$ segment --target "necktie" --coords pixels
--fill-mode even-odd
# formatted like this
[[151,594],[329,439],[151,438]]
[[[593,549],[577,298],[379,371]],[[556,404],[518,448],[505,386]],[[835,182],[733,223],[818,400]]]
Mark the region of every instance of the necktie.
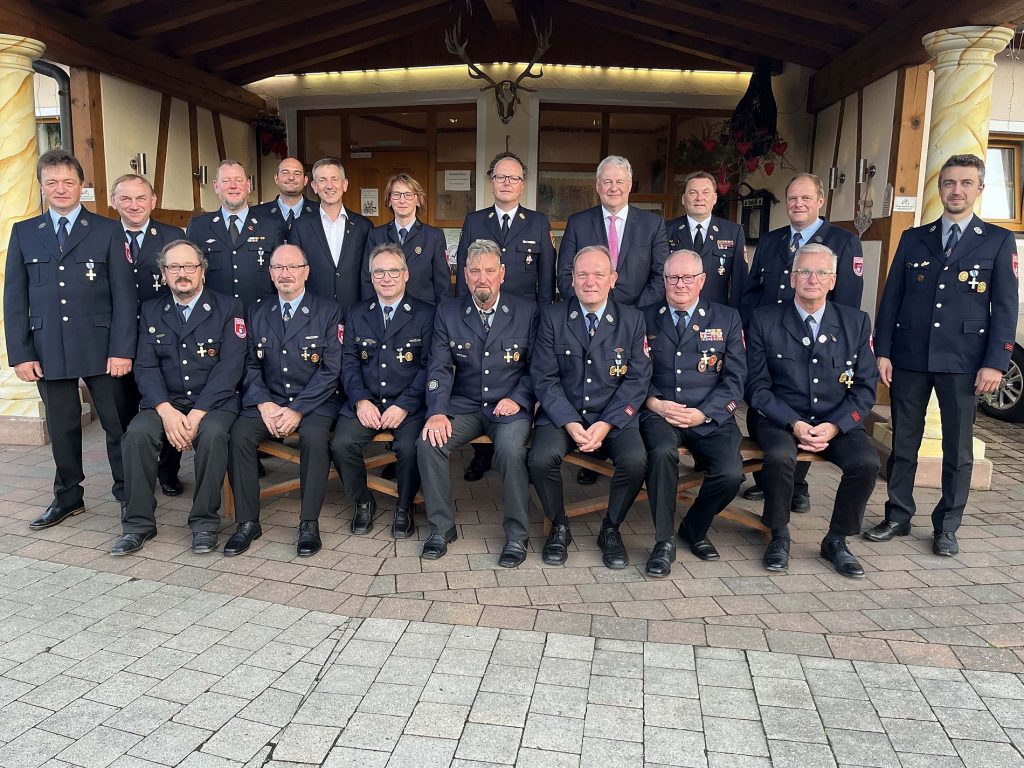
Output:
[[501,231],[503,240],[508,234],[510,227],[510,215],[506,213],[502,215]]
[[813,316],[809,315],[805,318],[804,323],[807,331],[808,337],[813,345],[815,338],[815,322]]
[[686,332],[689,321],[689,313],[684,311],[676,313],[678,314],[677,330],[680,336]]
[[698,223],[696,226],[696,232],[693,241],[694,249],[698,254],[702,251],[704,243],[704,238],[702,232],[702,225]]
[[292,318],[292,308],[290,302],[284,302],[282,310],[282,318],[285,323],[289,322]]
[[400,228],[398,233],[399,237],[399,244],[404,245],[406,238],[408,234],[408,229],[404,227]]
[[176,303],[175,306],[180,320],[183,326],[186,322],[186,317],[185,312],[187,308],[187,305],[183,305]]
[[391,320],[391,315],[393,311],[393,306],[383,306],[384,322],[384,329],[386,330]]
[[56,234],[60,250],[63,251],[68,237],[68,229],[67,229],[69,222],[67,218],[62,216],[58,220],[58,226]]
[[142,231],[134,230],[128,230],[127,234],[129,238],[129,244],[131,260],[133,264],[138,263],[139,252],[140,248],[138,239]]
[[588,325],[588,332],[590,337],[594,336],[596,332],[598,321],[598,316],[594,313],[587,313],[586,317]]
[[482,323],[485,333],[489,333],[491,326],[491,320],[495,311],[493,308],[485,311],[483,310],[480,311],[480,315]]
[[291,230],[296,218],[294,210],[289,210],[288,216],[286,221],[288,230]]
[[958,224],[953,224],[950,229],[945,246],[945,255],[947,259],[950,257],[958,242],[960,232]]
[[800,232],[796,232],[792,237],[789,250],[791,254],[795,254],[799,248],[802,240],[802,236]]
[[614,266],[617,267],[619,255],[619,239],[617,229],[617,216],[607,216],[608,226],[608,240],[609,250]]
[[241,233],[239,223],[239,217],[233,214],[229,216],[229,232],[233,246],[236,245]]

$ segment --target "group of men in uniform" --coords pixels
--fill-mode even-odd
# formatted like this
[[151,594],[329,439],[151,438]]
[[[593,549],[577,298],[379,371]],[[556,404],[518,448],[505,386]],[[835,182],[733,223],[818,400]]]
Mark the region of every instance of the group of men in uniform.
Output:
[[[790,514],[811,507],[798,451],[818,453],[844,472],[820,553],[844,576],[864,575],[846,540],[859,532],[880,464],[864,430],[879,376],[892,385],[894,442],[885,519],[864,535],[879,542],[910,531],[914,474],[928,393],[938,392],[944,423],[943,497],[932,516],[935,553],[953,555],[970,481],[974,397],[997,387],[1013,348],[1017,262],[1010,233],[977,219],[971,210],[984,184],[984,164],[972,155],[951,157],[939,179],[944,218],[904,234],[885,287],[873,355],[870,319],[860,308],[865,263],[858,238],[820,218],[825,192],[816,176],[798,173],[786,187],[787,226],[762,236],[748,271],[741,227],[712,214],[717,198],[715,177],[699,171],[685,179],[682,201],[687,215],[671,221],[629,203],[633,172],[627,159],[610,155],[596,169],[597,206],[570,217],[557,255],[547,216],[521,206],[526,167],[514,153],[500,153],[489,166],[495,205],[467,215],[456,257],[456,290],[451,296],[443,233],[416,218],[426,198],[417,180],[398,173],[385,189],[395,219],[376,228],[342,203],[349,184],[340,160],[317,160],[308,178],[297,159],[282,160],[275,177],[280,197],[250,208],[250,182],[241,163],[223,160],[213,184],[222,208],[193,218],[185,234],[151,219],[157,196],[142,176],[122,176],[111,188],[120,223],[87,212],[79,203],[84,174],[75,157],[58,149],[40,157],[38,174],[48,211],[13,227],[3,299],[9,357],[20,379],[36,382],[46,407],[56,469],[53,502],[31,527],[46,528],[84,510],[78,380],[85,380],[105,433],[116,498],[122,504],[123,532],[112,554],[136,552],[156,533],[156,484],[168,495],[180,494],[180,452],[195,450],[195,490],[189,521],[196,553],[218,548],[220,486],[227,470],[237,501],[237,525],[223,551],[238,556],[260,537],[258,444],[299,434],[301,499],[297,554],[312,555],[322,547],[318,523],[332,461],[355,508],[350,532],[370,533],[377,513],[362,457],[368,441],[387,431],[395,457],[398,496],[390,532],[398,538],[414,535],[413,501],[422,486],[429,528],[421,557],[442,558],[457,535],[449,465],[451,451],[482,436],[465,478],[478,480],[496,460],[502,477],[503,567],[516,567],[528,556],[528,485],[532,482],[552,527],[541,554],[545,563],[566,563],[573,540],[562,488],[561,463],[571,449],[613,461],[614,471],[598,543],[609,569],[629,565],[620,527],[646,480],[656,535],[645,570],[652,578],[670,575],[677,535],[700,560],[720,557],[708,534],[715,516],[734,499],[743,480],[735,413],[745,399],[748,431],[764,449],[763,470],[748,498],[764,498],[764,521],[772,534],[763,562],[770,572],[788,568]],[[677,529],[675,519],[680,445],[705,473],[701,490]],[[302,195],[308,182],[320,201],[315,205]]]

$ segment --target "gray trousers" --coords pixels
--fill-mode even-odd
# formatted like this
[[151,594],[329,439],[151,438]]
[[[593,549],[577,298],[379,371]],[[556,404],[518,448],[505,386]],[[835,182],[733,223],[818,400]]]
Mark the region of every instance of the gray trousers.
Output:
[[[372,492],[368,489],[364,457],[365,448],[379,431],[362,425],[356,417],[342,417],[336,421],[331,447],[334,463],[338,467],[346,494],[353,504],[368,503],[373,500]],[[396,457],[396,477],[398,492],[396,506],[411,511],[416,495],[420,488],[420,477],[416,456],[418,443],[424,420],[421,416],[407,417],[394,431],[393,450]]]
[[451,496],[451,482],[449,458],[452,451],[476,437],[487,435],[494,443],[497,466],[502,479],[503,527],[508,540],[522,541],[528,537],[529,484],[526,460],[527,452],[526,443],[530,433],[531,420],[526,418],[504,423],[495,422],[485,417],[481,412],[451,416],[452,436],[440,449],[431,445],[429,441],[418,441],[417,458],[423,486],[427,517],[433,533],[443,533],[454,527],[454,514]]
[[[159,456],[166,438],[160,416],[151,408],[140,412],[131,422],[122,439],[122,450],[127,498],[122,517],[124,533],[147,533],[156,529],[155,513],[156,505],[155,489]],[[188,523],[193,532],[203,531],[214,532],[219,530],[222,485],[227,467],[230,429],[236,418],[236,414],[224,411],[212,410],[203,417],[193,443],[195,450],[194,468],[196,481]]]

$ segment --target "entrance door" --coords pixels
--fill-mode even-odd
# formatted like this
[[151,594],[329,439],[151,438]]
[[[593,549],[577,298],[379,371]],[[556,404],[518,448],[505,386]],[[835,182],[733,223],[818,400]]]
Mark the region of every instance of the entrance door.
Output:
[[[384,199],[385,186],[392,175],[406,172],[422,185],[427,195],[427,205],[417,214],[424,223],[431,223],[432,219],[429,202],[431,186],[428,171],[428,154],[426,150],[404,150],[400,151],[371,151],[371,157],[355,157],[346,161],[345,168],[349,186],[345,201],[349,208],[361,212],[377,226],[391,221],[393,216]],[[364,191],[376,190],[377,216],[369,216],[363,205]],[[366,194],[370,199],[374,195]]]

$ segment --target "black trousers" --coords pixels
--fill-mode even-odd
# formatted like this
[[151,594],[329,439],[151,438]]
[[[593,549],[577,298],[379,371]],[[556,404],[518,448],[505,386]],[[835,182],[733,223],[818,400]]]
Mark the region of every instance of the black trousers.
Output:
[[[181,453],[172,447],[169,442],[165,442],[160,454],[158,462],[158,478],[162,481],[170,481],[178,478],[180,472],[181,458]],[[138,412],[141,401],[141,395],[138,390],[133,371],[125,377],[126,389],[134,399],[131,406],[132,418]]]
[[[257,445],[271,436],[261,416],[252,416],[239,416],[231,427],[229,447],[228,473],[235,500],[236,522],[259,522],[260,504],[260,490],[258,474]],[[326,492],[327,477],[330,469],[329,434],[334,421],[330,417],[312,414],[303,417],[298,426],[300,453],[299,473],[300,479],[300,521],[318,520]]]
[[[166,440],[162,420],[155,410],[147,409],[140,412],[131,422],[122,442],[125,458],[125,476],[127,500],[122,517],[124,533],[147,533],[156,529],[155,513],[156,505],[155,489],[158,459],[163,444]],[[196,482],[188,523],[193,532],[204,531],[215,532],[219,530],[222,485],[227,467],[230,429],[236,418],[236,414],[224,411],[211,410],[203,417],[193,444],[195,451],[194,467]]]
[[[335,422],[331,450],[334,462],[338,468],[346,495],[353,504],[368,503],[374,498],[367,485],[367,477],[364,462],[364,450],[379,431],[362,425],[356,417],[342,417]],[[411,511],[421,484],[417,460],[417,442],[425,420],[422,416],[408,417],[395,430],[390,430],[394,436],[392,449],[396,457],[396,480],[398,491],[397,506]]]
[[[83,503],[84,490],[81,484],[84,479],[81,417],[82,413],[78,379],[51,380],[43,379],[36,383],[46,411],[45,418],[55,465],[53,489],[55,502],[64,507],[77,507]],[[123,379],[102,374],[82,379],[90,392],[95,410],[105,434],[108,461],[113,481],[112,492],[117,501],[125,501],[125,473],[122,461],[121,439],[134,414],[131,391]]]
[[[810,466],[810,462],[797,462],[796,469],[794,475],[794,482],[793,493],[794,497],[799,496],[809,496],[809,487],[806,479]],[[748,408],[747,413],[747,424],[748,434],[752,437],[754,436],[752,419],[756,412],[753,408]],[[761,470],[752,472],[753,481],[755,485],[764,489],[761,480]]]
[[[600,458],[611,458],[615,467],[609,494],[607,522],[616,528],[622,523],[643,484],[646,468],[646,452],[639,428],[611,431],[601,447],[594,455]],[[556,525],[569,523],[565,512],[561,467],[564,457],[576,444],[565,429],[549,424],[536,427],[528,459],[530,476],[548,518]]]
[[[842,470],[842,477],[836,493],[829,530],[833,534],[851,536],[860,533],[866,504],[876,484],[880,461],[864,430],[856,429],[849,432],[837,434],[821,455]],[[764,524],[770,528],[779,528],[789,524],[798,449],[796,437],[755,412],[751,418],[754,436],[764,452],[764,462],[761,477],[764,494]]]
[[942,494],[932,513],[933,532],[954,532],[960,527],[969,492],[973,466],[973,429],[976,413],[975,374],[931,373],[894,368],[891,389],[891,405],[892,451],[887,463],[888,499],[885,508],[885,519],[900,523],[910,521],[916,510],[913,492],[928,400],[932,389],[936,392],[940,408],[942,432]]
[[677,497],[679,446],[684,445],[706,473],[697,497],[683,519],[681,529],[692,542],[706,538],[715,516],[735,498],[743,478],[742,460],[738,451],[742,437],[735,420],[730,420],[707,435],[697,435],[690,429],[677,428],[656,414],[645,414],[641,421],[640,431],[647,449],[647,485],[657,541],[673,541],[676,530],[674,525]]

